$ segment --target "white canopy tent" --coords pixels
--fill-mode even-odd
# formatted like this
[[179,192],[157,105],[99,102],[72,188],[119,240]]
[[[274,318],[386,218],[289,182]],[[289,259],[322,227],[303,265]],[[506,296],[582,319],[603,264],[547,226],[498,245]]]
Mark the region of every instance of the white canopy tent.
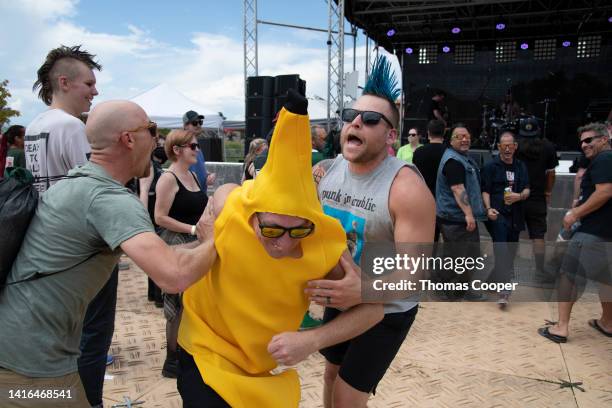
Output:
[[166,83],[162,83],[153,88],[130,99],[133,102],[141,106],[149,116],[151,120],[156,122],[160,128],[182,128],[183,124],[182,119],[183,114],[189,110],[193,110],[205,116],[203,127],[208,128],[218,129],[222,127],[223,117],[218,113],[212,113],[208,111],[198,103],[193,101]]

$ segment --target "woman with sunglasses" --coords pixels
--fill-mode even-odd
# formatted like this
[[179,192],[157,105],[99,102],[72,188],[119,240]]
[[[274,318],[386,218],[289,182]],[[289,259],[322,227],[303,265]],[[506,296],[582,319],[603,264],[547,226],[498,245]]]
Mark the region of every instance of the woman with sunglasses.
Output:
[[[196,225],[206,206],[208,199],[206,192],[200,185],[195,174],[189,170],[190,166],[197,162],[197,155],[199,147],[193,132],[185,130],[173,130],[167,135],[164,148],[168,158],[172,163],[164,174],[160,176],[156,186],[155,221],[162,229],[160,236],[167,244],[172,245],[182,244],[196,240]],[[177,342],[178,330],[182,310],[181,295],[164,294],[164,314],[167,320],[166,328],[167,342],[167,356],[162,371],[162,375],[169,378],[176,378],[177,368]]]

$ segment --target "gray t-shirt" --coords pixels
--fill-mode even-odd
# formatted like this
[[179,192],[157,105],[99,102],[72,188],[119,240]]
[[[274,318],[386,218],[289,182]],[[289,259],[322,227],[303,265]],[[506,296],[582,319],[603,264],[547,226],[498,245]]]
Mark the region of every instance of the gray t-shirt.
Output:
[[102,167],[90,162],[73,170],[68,174],[87,176],[63,180],[51,187],[42,197],[16,260],[8,277],[7,283],[27,278],[37,273],[54,275],[6,287],[0,291],[0,366],[30,377],[54,377],[76,372],[80,338],[84,316],[87,306],[107,281],[121,253],[119,245],[137,234],[154,231],[148,213],[136,196],[106,173]]
[[[405,166],[409,167],[419,174],[416,167],[392,156],[386,157],[381,164],[369,173],[361,175],[352,173],[349,168],[349,162],[339,155],[318,184],[318,194],[325,213],[339,220],[347,236],[347,246],[355,262],[360,265],[363,248],[365,243],[394,243],[394,226],[389,209],[389,197],[391,186],[398,172]],[[408,298],[388,301],[384,305],[385,313],[398,313],[407,311],[417,306],[416,299]]]

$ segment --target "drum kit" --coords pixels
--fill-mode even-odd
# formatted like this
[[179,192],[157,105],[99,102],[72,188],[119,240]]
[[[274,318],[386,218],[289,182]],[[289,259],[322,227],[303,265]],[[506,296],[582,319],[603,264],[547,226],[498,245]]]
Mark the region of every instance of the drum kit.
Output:
[[531,119],[541,124],[543,120],[533,115],[521,112],[516,115],[507,115],[500,109],[494,106],[482,104],[482,116],[481,131],[479,141],[483,148],[488,148],[490,151],[496,149],[499,138],[505,131],[510,131],[516,135],[518,134],[522,122]]

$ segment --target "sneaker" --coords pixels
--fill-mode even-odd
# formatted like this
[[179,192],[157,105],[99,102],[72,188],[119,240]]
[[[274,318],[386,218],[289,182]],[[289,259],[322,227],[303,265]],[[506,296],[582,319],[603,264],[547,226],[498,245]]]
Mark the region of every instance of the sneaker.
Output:
[[178,360],[174,359],[170,359],[166,358],[162,370],[162,376],[166,378],[177,378],[178,370]]
[[322,320],[312,318],[308,312],[304,315],[304,316],[303,320],[300,326],[300,330],[306,330],[315,328],[320,326],[324,323],[323,322]]
[[497,303],[500,309],[505,309],[507,306],[509,302],[509,295],[505,294],[503,294],[499,296]]
[[113,364],[114,360],[114,359],[113,355],[107,355],[106,358],[106,366],[108,366],[112,364]]

